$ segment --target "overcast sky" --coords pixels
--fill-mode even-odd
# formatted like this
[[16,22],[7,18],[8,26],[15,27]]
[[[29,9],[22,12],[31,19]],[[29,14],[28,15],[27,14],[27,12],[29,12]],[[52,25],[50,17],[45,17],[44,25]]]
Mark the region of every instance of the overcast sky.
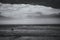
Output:
[[34,13],[34,14],[38,12],[39,12],[45,15],[48,15],[56,13],[60,13],[60,9],[56,9],[54,8],[41,5],[37,5],[25,4],[4,4],[0,3],[1,7],[0,5],[0,11],[2,14],[1,15],[9,17],[8,16],[12,17],[10,16],[19,16],[24,14],[25,13]]
[[21,3],[26,4],[36,4],[43,5],[50,6],[54,8],[60,8],[60,0],[0,0],[0,2],[5,3],[17,4],[15,3],[19,4],[23,4]]

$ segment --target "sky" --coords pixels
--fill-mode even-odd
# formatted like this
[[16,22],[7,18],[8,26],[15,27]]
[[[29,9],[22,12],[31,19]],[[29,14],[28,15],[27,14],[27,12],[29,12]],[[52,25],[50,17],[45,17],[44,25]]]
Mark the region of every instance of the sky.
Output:
[[60,0],[0,0],[0,2],[4,3],[8,3],[15,4],[15,3],[20,4],[24,3],[25,4],[38,4],[43,5],[50,6],[54,8],[60,8]]
[[41,5],[37,5],[29,4],[6,4],[0,3],[0,11],[2,16],[9,17],[19,17],[24,15],[25,16],[24,14],[37,14],[37,12],[39,12],[43,14],[44,15],[50,15],[56,13],[56,14],[60,13],[60,9],[56,9],[54,8]]

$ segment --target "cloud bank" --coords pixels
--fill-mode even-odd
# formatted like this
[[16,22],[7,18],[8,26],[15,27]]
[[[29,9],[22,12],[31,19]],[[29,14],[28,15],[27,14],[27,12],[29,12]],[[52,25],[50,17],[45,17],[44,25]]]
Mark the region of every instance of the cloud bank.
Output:
[[0,9],[1,15],[8,17],[19,17],[24,15],[25,16],[24,14],[36,14],[38,12],[42,13],[44,15],[48,15],[56,13],[60,13],[60,9],[55,9],[51,7],[41,6],[43,5],[37,5],[25,4],[4,4],[0,3]]

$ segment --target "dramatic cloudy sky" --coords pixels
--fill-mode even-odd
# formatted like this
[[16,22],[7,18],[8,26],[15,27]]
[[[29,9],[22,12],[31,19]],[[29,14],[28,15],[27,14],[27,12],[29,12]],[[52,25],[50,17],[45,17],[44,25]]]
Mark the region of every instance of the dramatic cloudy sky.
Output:
[[60,13],[60,9],[56,9],[54,8],[41,5],[37,5],[25,4],[4,4],[0,3],[0,9],[1,15],[8,17],[18,17],[24,15],[25,13],[30,14],[30,13],[34,14],[38,12],[39,12],[45,15],[50,15],[51,14],[58,13],[56,14]]

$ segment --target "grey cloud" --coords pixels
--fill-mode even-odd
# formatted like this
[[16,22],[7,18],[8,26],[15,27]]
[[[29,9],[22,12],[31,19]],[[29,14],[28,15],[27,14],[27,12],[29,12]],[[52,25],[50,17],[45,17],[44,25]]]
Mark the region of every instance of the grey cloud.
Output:
[[8,17],[16,17],[23,16],[26,12],[27,14],[30,13],[35,13],[40,12],[45,15],[51,15],[49,14],[59,13],[60,11],[60,9],[55,9],[51,7],[44,6],[40,5],[36,5],[26,4],[4,4],[0,3],[1,7],[0,5],[0,11],[2,14],[1,15]]

